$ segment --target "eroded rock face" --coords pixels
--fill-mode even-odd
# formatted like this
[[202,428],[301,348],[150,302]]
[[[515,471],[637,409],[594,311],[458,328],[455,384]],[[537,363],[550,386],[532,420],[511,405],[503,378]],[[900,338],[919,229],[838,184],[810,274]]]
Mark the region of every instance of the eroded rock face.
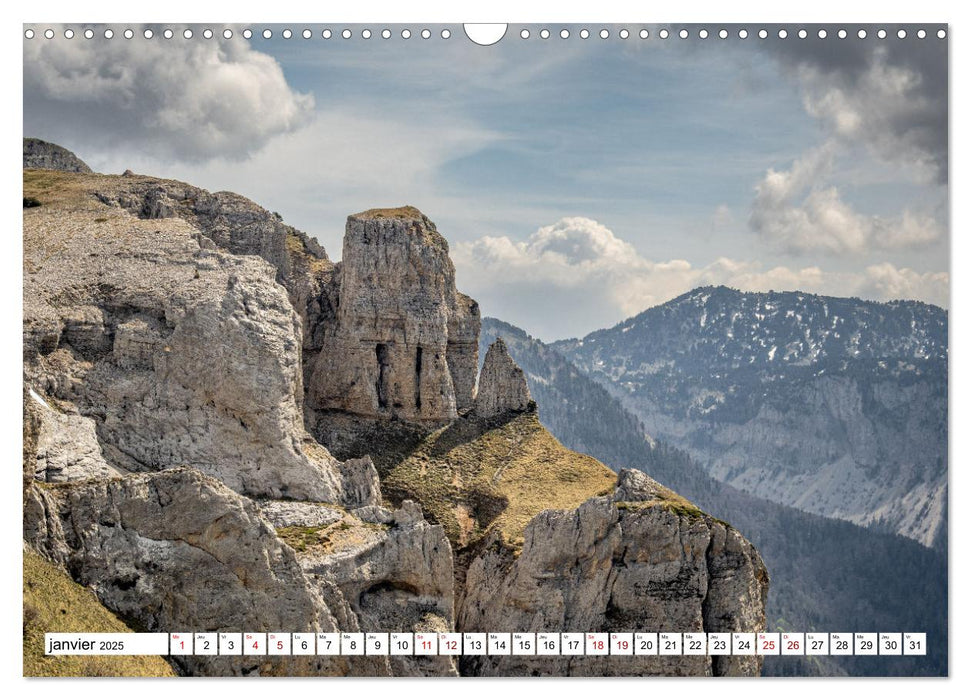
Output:
[[524,371],[514,362],[501,336],[488,348],[479,380],[478,392],[475,401],[475,414],[485,418],[490,418],[509,412],[522,412],[533,406]]
[[42,425],[42,419],[40,407],[28,388],[24,386],[22,392],[23,419],[22,432],[22,495],[25,502],[35,479],[37,445]]
[[33,446],[33,455],[35,462],[33,477],[40,481],[54,483],[103,477],[120,476],[121,472],[106,461],[96,434],[96,425],[93,419],[74,414],[67,414],[54,410],[39,398],[31,396],[29,400],[35,404],[35,415],[40,419],[36,442]]
[[[149,631],[195,630],[244,631],[336,631],[337,625],[316,586],[304,575],[291,549],[280,542],[253,503],[196,470],[183,468],[117,479],[72,483],[33,489],[25,511],[25,540],[39,551],[66,568],[79,583],[91,587],[103,604],[135,627]],[[191,656],[178,659],[183,668],[192,674],[243,675],[274,673],[337,674],[346,671],[346,663],[331,657],[236,658]]]
[[151,220],[179,218],[195,226],[198,244],[204,249],[217,249],[237,255],[257,255],[276,268],[276,278],[287,290],[291,304],[302,320],[304,351],[314,353],[319,349],[320,326],[332,324],[334,317],[333,302],[327,294],[336,267],[327,257],[325,250],[315,239],[283,222],[280,216],[235,193],[227,192],[212,192],[180,182],[139,175],[127,171],[122,178],[105,179],[95,193],[99,201],[125,210],[138,218]]
[[390,210],[373,210],[348,217],[339,276],[335,325],[325,330],[307,387],[308,407],[318,411],[333,411],[382,420],[393,418],[413,423],[440,424],[455,418],[459,412],[471,407],[475,383],[479,313],[477,303],[456,291],[454,267],[448,255],[448,245],[429,219],[412,207]]
[[[336,507],[307,503],[263,501],[257,504],[194,469],[178,468],[163,472],[30,488],[24,515],[26,543],[69,571],[76,581],[92,588],[103,604],[135,627],[149,631],[202,630],[250,632],[289,631],[453,631],[452,553],[440,527],[429,525],[413,503],[385,513],[379,526]],[[448,657],[211,657],[179,657],[181,669],[193,675],[456,675],[454,664]],[[330,529],[334,541],[298,554],[277,536],[277,528]]]
[[91,169],[72,152],[60,146],[34,138],[23,138],[23,169],[40,169],[57,170],[76,173],[92,173]]
[[[763,628],[767,578],[757,553],[737,532],[688,506],[640,472],[623,472],[614,495],[594,498],[572,511],[544,511],[529,524],[519,556],[497,539],[476,549],[457,592],[452,550],[442,526],[426,522],[418,505],[406,500],[395,510],[383,507],[377,471],[369,457],[339,462],[304,430],[304,419],[320,433],[385,438],[446,423],[469,409],[486,418],[533,407],[524,377],[500,340],[489,349],[475,398],[479,314],[476,302],[457,292],[447,245],[428,219],[412,208],[363,212],[348,219],[343,262],[336,266],[274,216],[242,198],[126,173],[126,177],[63,177],[85,197],[56,198],[24,213],[24,376],[37,395],[25,394],[24,539],[95,591],[105,605],[141,629],[247,631],[656,630],[756,631]],[[750,674],[759,671],[756,657],[552,658],[468,657],[462,671],[471,674]],[[181,668],[191,674],[455,675],[451,657],[346,657],[184,657]]]
[[[757,552],[737,531],[701,513],[682,512],[657,497],[657,485],[640,472],[622,471],[615,495],[593,498],[572,511],[544,511],[526,527],[523,551],[517,558],[496,543],[485,547],[469,566],[457,625],[463,631],[516,630],[541,631],[764,631],[764,608],[769,578]],[[553,657],[540,660],[498,656],[464,658],[462,672],[479,675],[530,675],[535,672],[568,675],[757,675],[761,669],[758,657]]]
[[[278,271],[259,257],[235,255],[200,246],[200,230],[181,218],[141,219],[124,210],[107,208],[93,196],[61,205],[57,200],[25,213],[24,344],[25,380],[41,395],[53,397],[95,425],[96,435],[109,466],[130,471],[151,471],[182,465],[195,466],[241,493],[261,497],[343,502],[345,492],[354,507],[377,502],[376,475],[365,463],[344,467],[305,433],[302,406],[302,324],[283,287],[276,282]],[[103,193],[127,178],[92,177],[89,187]]]
[[[295,543],[298,561],[309,577],[323,584],[323,594],[332,608],[345,609],[347,613],[341,629],[345,631],[396,632],[416,631],[445,632],[454,630],[453,560],[451,547],[441,526],[427,523],[418,504],[406,500],[396,511],[373,505],[344,513],[327,506],[308,504],[260,503],[265,514],[278,527],[297,528],[300,543]],[[452,657],[424,656],[394,657],[373,660],[394,675],[457,675]]]
[[295,277],[298,258],[309,258],[329,265],[325,251],[316,240],[284,223],[278,215],[268,211],[246,198],[231,192],[211,192],[181,182],[137,175],[129,172],[122,178],[106,180],[96,193],[97,198],[106,205],[119,207],[142,219],[180,218],[194,225],[202,238],[209,240],[200,242],[203,247],[214,247],[238,255],[257,255],[277,268],[279,281],[286,283]]

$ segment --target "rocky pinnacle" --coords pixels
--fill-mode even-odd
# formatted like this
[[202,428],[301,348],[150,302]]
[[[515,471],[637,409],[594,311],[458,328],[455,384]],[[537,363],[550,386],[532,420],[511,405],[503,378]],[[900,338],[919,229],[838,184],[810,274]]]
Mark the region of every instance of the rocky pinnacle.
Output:
[[417,423],[442,423],[454,419],[460,411],[471,407],[478,350],[479,312],[477,303],[456,291],[454,266],[448,255],[448,244],[430,220],[414,207],[370,210],[348,217],[339,278],[338,307],[334,327],[327,329],[308,384],[308,401],[314,409],[338,411],[371,418],[392,418]]
[[478,416],[488,418],[500,415],[508,411],[519,412],[527,410],[533,402],[530,395],[525,375],[509,354],[504,340],[500,337],[489,347],[480,376],[478,391],[475,402],[475,411]]

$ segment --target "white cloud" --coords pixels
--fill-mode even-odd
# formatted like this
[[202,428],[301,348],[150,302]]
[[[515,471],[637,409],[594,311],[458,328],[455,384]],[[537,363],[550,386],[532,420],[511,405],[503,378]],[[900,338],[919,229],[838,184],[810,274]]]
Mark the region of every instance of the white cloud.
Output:
[[[241,159],[261,148],[270,138],[302,127],[313,113],[314,98],[291,89],[276,59],[252,49],[249,42],[211,40],[129,41],[118,37],[109,41],[24,41],[24,134],[56,139],[83,150],[109,146],[116,151],[122,148],[159,157],[198,160],[221,156]],[[68,109],[73,118],[65,120],[60,113]]]
[[860,214],[842,199],[838,189],[827,182],[832,172],[836,146],[832,141],[811,150],[795,161],[788,171],[769,170],[755,188],[756,192],[749,221],[750,227],[768,242],[790,253],[796,254],[816,252],[831,254],[862,253],[880,250],[915,248],[937,241],[944,235],[944,229],[932,217],[919,215],[905,209],[899,216],[891,218]]
[[898,50],[876,42],[847,41],[835,44],[825,51],[807,42],[781,42],[770,47],[800,91],[804,110],[821,125],[824,136],[823,144],[805,152],[785,171],[770,169],[757,185],[748,225],[767,242],[790,254],[819,253],[830,255],[862,254],[898,250],[916,250],[946,237],[946,212],[938,210],[936,216],[904,206],[893,216],[869,215],[848,203],[834,182],[834,162],[854,170],[853,158],[869,163],[871,184],[875,170],[891,182],[938,188],[942,195],[932,195],[937,201],[946,196],[947,170],[947,77],[946,48],[931,43]]
[[865,281],[860,288],[860,296],[882,299],[921,299],[946,306],[949,294],[949,276],[947,272],[919,273],[907,268],[896,268],[888,262],[867,267],[865,273]]
[[616,236],[610,229],[590,219],[575,216],[539,229],[525,241],[515,241],[506,236],[486,237],[453,246],[459,287],[479,300],[484,313],[518,324],[545,340],[580,335],[605,327],[698,286],[722,284],[748,291],[796,290],[841,296],[860,296],[873,299],[914,298],[942,305],[948,303],[948,273],[919,273],[887,263],[872,266],[861,272],[833,272],[814,266],[795,268],[778,266],[767,269],[759,262],[718,258],[700,268],[685,260],[651,261],[640,255],[631,244]]
[[864,145],[885,164],[906,172],[915,179],[947,183],[948,153],[948,50],[946,42],[922,42],[897,45],[869,39],[863,41],[847,40],[828,44],[825,49],[811,41],[769,43],[764,48],[779,60],[786,74],[799,89],[806,112],[820,121],[829,136],[848,143]]

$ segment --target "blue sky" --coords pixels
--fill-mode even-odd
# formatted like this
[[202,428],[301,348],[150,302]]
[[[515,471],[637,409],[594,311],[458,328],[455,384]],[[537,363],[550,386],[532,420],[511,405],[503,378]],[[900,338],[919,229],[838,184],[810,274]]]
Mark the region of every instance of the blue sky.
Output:
[[484,313],[508,320],[547,340],[590,332],[703,284],[722,283],[746,289],[788,289],[880,299],[907,297],[948,305],[946,43],[935,38],[805,39],[750,38],[666,39],[638,37],[639,24],[624,41],[610,25],[610,39],[578,38],[579,26],[567,26],[572,38],[538,38],[538,25],[524,41],[516,25],[492,48],[473,45],[454,24],[449,39],[417,37],[380,38],[375,24],[372,39],[331,37],[282,39],[277,25],[272,38],[199,39],[25,40],[24,133],[68,146],[99,172],[134,170],[244,194],[313,235],[338,259],[345,216],[365,208],[411,204],[423,209],[450,242],[460,288],[480,300]]

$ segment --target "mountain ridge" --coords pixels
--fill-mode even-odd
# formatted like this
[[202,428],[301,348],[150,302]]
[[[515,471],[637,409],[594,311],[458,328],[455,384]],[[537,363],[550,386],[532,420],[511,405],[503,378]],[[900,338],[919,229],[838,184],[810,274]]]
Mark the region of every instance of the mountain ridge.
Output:
[[643,421],[649,433],[686,450],[715,477],[764,497],[813,512],[905,534],[929,546],[943,548],[946,538],[948,329],[946,310],[916,301],[874,302],[793,292],[745,293],[723,287],[701,287],[607,329],[551,345],[614,395]]

